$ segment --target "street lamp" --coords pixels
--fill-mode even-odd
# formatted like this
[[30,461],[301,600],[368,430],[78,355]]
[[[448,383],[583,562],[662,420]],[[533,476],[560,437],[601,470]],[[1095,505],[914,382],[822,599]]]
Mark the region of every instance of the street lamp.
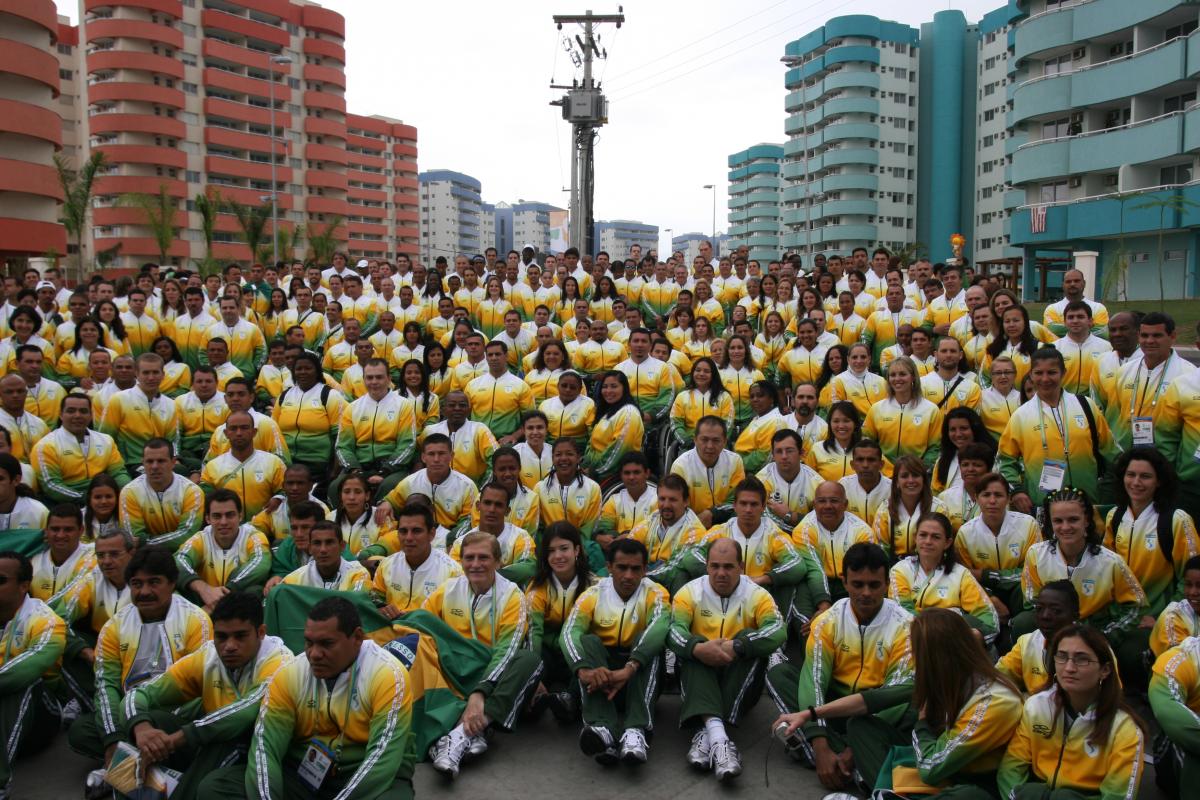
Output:
[[[276,159],[275,145],[276,141],[275,108],[274,88],[276,71],[272,65],[270,69],[269,84],[270,108],[270,129],[271,182],[272,226],[272,265],[278,262],[278,225],[277,202]],[[284,54],[270,57],[270,64],[275,65],[287,66],[292,64],[292,58]],[[252,263],[256,254],[251,253]]]
[[664,231],[667,237],[668,247],[666,250],[667,254],[673,252],[673,239],[671,234],[673,233],[673,228],[665,228]]
[[[808,170],[807,121],[807,110],[806,85],[805,78],[801,74],[800,79],[802,130],[802,168],[804,173],[803,182],[804,191],[803,198],[805,240],[804,249],[806,260],[810,262],[808,266],[811,268],[811,251],[810,210],[810,178]],[[798,68],[805,62],[800,56],[785,56],[779,60],[789,68]]]
[[712,190],[712,244],[714,252],[717,250],[717,245],[716,241],[717,237],[716,216],[716,184],[706,184],[702,188]]

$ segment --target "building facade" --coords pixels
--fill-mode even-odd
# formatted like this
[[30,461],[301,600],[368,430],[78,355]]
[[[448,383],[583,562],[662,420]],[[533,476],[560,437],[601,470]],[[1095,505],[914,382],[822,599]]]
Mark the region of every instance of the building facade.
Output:
[[482,225],[483,207],[480,181],[462,173],[449,170],[433,170],[418,174],[420,209],[420,253],[424,264],[433,265],[438,257],[444,257],[451,262],[459,254],[471,255],[480,254],[495,238],[484,240]]
[[537,202],[527,202],[523,200],[511,205],[512,219],[512,235],[513,249],[521,249],[528,244],[534,245],[538,253],[551,253],[551,240],[550,213],[564,211],[564,209],[545,203]]
[[639,245],[643,256],[658,248],[659,231],[658,226],[630,220],[614,220],[610,221],[597,221],[594,225],[594,241],[597,252],[603,250],[609,253],[611,259],[628,258],[633,245]]
[[671,240],[671,253],[682,252],[686,263],[690,266],[694,260],[700,253],[700,245],[704,242],[712,243],[714,247],[714,255],[716,255],[716,245],[711,234],[696,232],[689,232],[677,236],[673,236]]
[[733,247],[748,246],[751,259],[768,260],[779,259],[783,231],[782,220],[782,203],[784,148],[781,144],[759,143],[728,157],[728,235]]
[[[26,0],[0,6],[0,259],[66,252],[66,235],[58,220],[62,193],[53,158],[64,146],[60,110],[60,76],[56,51],[62,38],[53,0]],[[73,47],[68,39],[62,46]]]

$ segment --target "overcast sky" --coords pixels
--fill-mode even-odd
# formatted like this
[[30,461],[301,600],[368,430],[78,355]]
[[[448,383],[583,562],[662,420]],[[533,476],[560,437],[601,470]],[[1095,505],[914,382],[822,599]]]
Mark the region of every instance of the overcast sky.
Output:
[[[601,129],[596,146],[596,219],[634,219],[656,225],[675,233],[712,231],[712,193],[701,185],[717,182],[717,229],[725,231],[727,156],[757,142],[784,142],[784,67],[779,61],[786,43],[843,14],[870,14],[917,26],[946,8],[960,9],[972,23],[1005,0],[632,0],[623,3],[626,21],[619,31],[610,24],[599,29],[609,59],[595,69],[610,103],[609,124]],[[481,180],[486,202],[542,201],[566,207],[569,200],[570,129],[558,108],[547,105],[563,93],[547,88],[552,81],[569,84],[578,71],[563,48],[563,37],[579,30],[556,31],[553,14],[616,13],[618,3],[595,0],[423,2],[412,0],[324,0],[321,4],[342,13],[347,21],[347,102],[352,113],[389,115],[418,127],[419,169],[454,169]],[[60,12],[78,20],[78,0],[56,0]]]

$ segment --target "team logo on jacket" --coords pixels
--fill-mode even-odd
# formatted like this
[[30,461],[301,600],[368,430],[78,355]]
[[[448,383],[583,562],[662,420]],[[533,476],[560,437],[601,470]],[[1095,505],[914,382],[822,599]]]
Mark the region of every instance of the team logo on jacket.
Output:
[[920,425],[922,421],[922,415],[918,414],[913,416],[913,425]]
[[1093,579],[1084,579],[1082,583],[1082,589],[1084,594],[1089,597],[1095,594],[1096,589],[1095,580]]

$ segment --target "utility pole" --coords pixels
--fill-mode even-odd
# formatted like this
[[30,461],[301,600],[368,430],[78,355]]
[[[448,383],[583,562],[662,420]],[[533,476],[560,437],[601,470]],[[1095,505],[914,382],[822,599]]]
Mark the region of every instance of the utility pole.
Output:
[[563,119],[571,123],[573,149],[570,212],[570,244],[589,254],[593,252],[594,146],[597,129],[608,122],[607,101],[593,79],[592,66],[594,58],[607,59],[607,52],[597,45],[599,39],[594,30],[598,24],[614,23],[619,29],[624,21],[623,7],[619,6],[617,15],[594,15],[590,9],[582,15],[554,15],[553,19],[560,31],[564,24],[580,24],[583,28],[583,34],[574,36],[574,43],[564,36],[564,47],[570,54],[575,66],[583,66],[583,81],[573,80],[571,86],[550,84],[552,89],[567,89],[567,94],[550,104],[561,107]]

